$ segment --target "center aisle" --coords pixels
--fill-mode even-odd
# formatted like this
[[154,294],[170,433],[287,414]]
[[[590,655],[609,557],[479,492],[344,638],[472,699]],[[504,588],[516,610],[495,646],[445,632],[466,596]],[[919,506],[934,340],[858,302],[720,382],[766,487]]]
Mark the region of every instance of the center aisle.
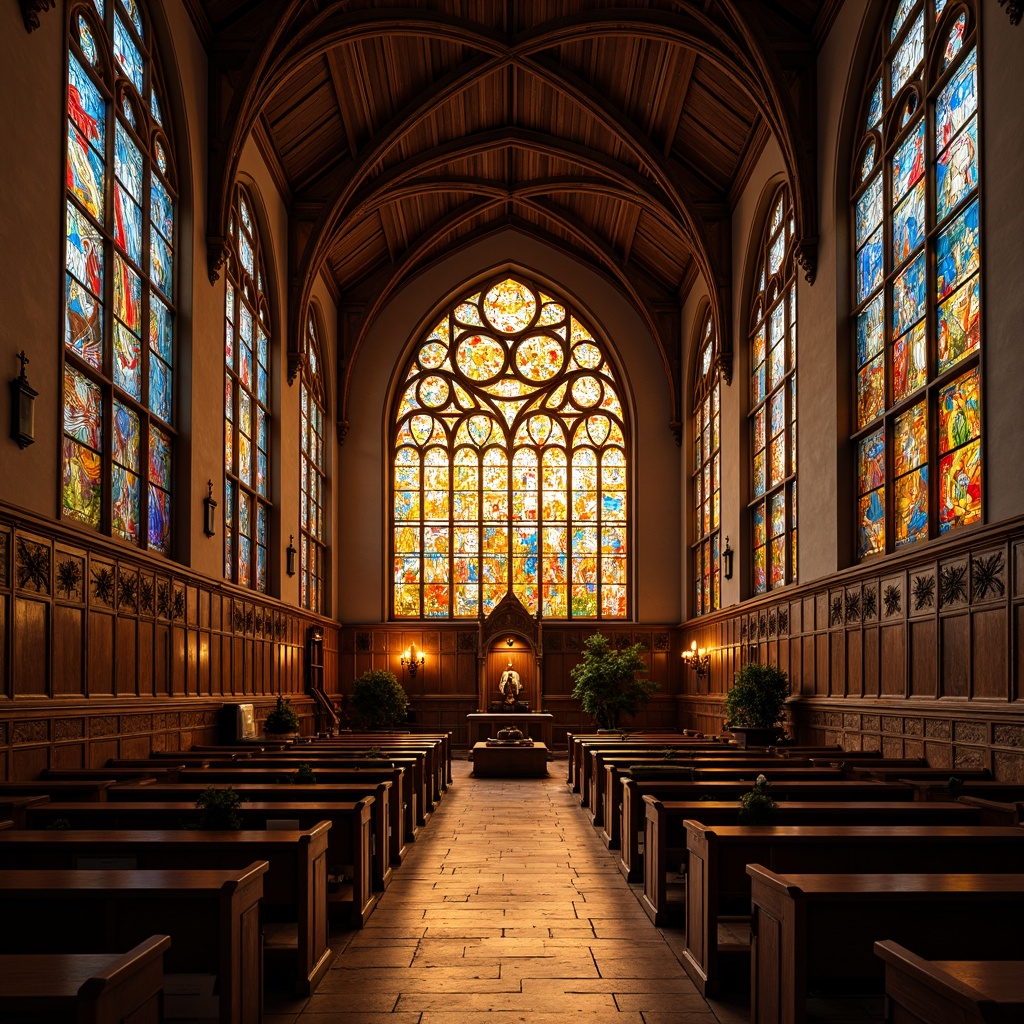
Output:
[[564,762],[554,762],[546,779],[473,779],[468,761],[453,763],[453,782],[364,929],[331,941],[341,951],[314,996],[290,1006],[268,1006],[266,1024],[483,1024],[561,1024],[564,1020],[637,1024],[715,1024],[715,1017],[695,989],[658,930],[653,927],[564,782]]

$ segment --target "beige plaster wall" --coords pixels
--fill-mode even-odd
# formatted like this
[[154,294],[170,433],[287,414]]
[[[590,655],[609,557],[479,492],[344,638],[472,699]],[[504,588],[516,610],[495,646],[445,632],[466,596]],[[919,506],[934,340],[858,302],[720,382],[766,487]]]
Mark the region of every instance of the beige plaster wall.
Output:
[[337,615],[344,622],[371,622],[387,617],[389,572],[387,568],[387,400],[391,379],[420,321],[445,297],[466,282],[509,261],[559,285],[585,309],[610,340],[629,383],[628,400],[634,420],[633,544],[636,618],[641,621],[678,621],[681,613],[678,573],[680,557],[679,451],[669,428],[671,413],[664,367],[652,337],[620,292],[592,268],[515,229],[507,228],[469,246],[416,277],[392,299],[368,334],[353,371],[350,389],[349,430],[338,457],[339,479],[344,480],[346,497],[339,500],[335,563],[343,577]]

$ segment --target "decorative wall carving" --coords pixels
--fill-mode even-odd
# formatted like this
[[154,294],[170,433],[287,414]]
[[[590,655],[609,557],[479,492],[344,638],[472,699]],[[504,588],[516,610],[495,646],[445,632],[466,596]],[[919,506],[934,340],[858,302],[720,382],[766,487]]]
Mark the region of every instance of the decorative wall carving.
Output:
[[40,14],[55,8],[56,0],[20,0],[21,8],[26,31],[30,33],[40,27]]
[[0,530],[0,586],[7,588],[10,584],[9,559],[11,533],[6,530]]
[[165,580],[160,580],[157,584],[157,612],[160,617],[166,619],[170,619],[171,615],[171,587],[169,581]]
[[902,589],[902,581],[887,581],[883,586],[883,598],[884,616],[886,619],[895,617],[901,615],[903,610]]
[[671,639],[669,633],[655,633],[653,636],[652,649],[657,652],[666,652],[671,650]]
[[174,586],[171,610],[171,617],[175,620],[184,618],[185,610],[185,592],[183,587]]
[[561,652],[563,648],[563,637],[560,632],[547,630],[544,635],[544,640],[545,648],[551,652]]
[[371,633],[368,631],[357,631],[355,637],[355,644],[357,652],[369,652],[371,648]]
[[114,715],[95,716],[89,720],[89,732],[91,736],[96,736],[115,735],[118,731],[118,717]]
[[138,715],[125,715],[121,717],[120,730],[121,734],[136,734],[146,732],[152,730],[152,720],[150,715],[142,714]]
[[118,572],[118,597],[117,604],[120,611],[138,611],[138,600],[139,578],[137,573],[122,568]]
[[1024,726],[1018,725],[1000,725],[996,724],[993,729],[993,740],[995,744],[1001,746],[1020,747],[1024,747]]
[[939,571],[939,605],[943,608],[967,603],[969,582],[968,563],[966,559],[955,563],[941,565]]
[[913,608],[915,612],[934,607],[936,582],[935,575],[930,572],[914,576],[912,584]]
[[84,722],[81,718],[62,719],[54,719],[52,728],[54,741],[63,741],[83,738],[85,733]]
[[861,608],[861,594],[859,589],[848,589],[845,593],[845,622],[848,624],[860,622]]
[[13,723],[12,744],[45,742],[48,737],[47,721],[43,720],[26,720]]
[[865,621],[869,621],[873,620],[877,617],[878,607],[878,591],[877,584],[872,583],[865,586],[863,594],[863,616]]
[[84,584],[85,574],[85,558],[61,552],[58,552],[55,577],[56,581],[56,597],[81,603],[85,600]]
[[49,545],[30,540],[19,536],[17,540],[16,555],[16,574],[17,584],[20,589],[33,591],[37,593],[51,594],[50,576],[51,562],[51,550]]
[[831,595],[830,601],[829,622],[830,626],[838,626],[843,623],[844,607],[844,594],[841,592],[837,592]]
[[94,562],[91,571],[91,594],[92,598],[109,607],[113,606],[115,595],[115,573],[113,565]]
[[1004,556],[1002,550],[972,557],[971,587],[974,600],[983,601],[987,599],[1002,598],[1005,593],[1005,565]]
[[155,587],[153,577],[141,576],[139,583],[139,605],[140,609],[143,613],[152,614],[155,609]]

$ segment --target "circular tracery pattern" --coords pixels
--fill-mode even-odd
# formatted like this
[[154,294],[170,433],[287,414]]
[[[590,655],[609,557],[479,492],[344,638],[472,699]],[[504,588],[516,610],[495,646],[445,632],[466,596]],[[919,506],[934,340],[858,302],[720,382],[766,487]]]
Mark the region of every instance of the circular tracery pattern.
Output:
[[489,613],[510,590],[532,612],[555,618],[617,619],[628,616],[629,551],[627,427],[613,372],[601,346],[568,303],[519,278],[507,277],[458,300],[422,339],[406,369],[393,416],[393,606],[395,617],[473,617]]

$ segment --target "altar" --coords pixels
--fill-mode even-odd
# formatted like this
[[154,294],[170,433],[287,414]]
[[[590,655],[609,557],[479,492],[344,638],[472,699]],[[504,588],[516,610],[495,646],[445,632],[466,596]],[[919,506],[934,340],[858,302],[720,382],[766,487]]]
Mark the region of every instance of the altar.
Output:
[[544,743],[548,750],[548,759],[552,759],[550,752],[554,714],[541,712],[478,712],[467,714],[469,743],[471,748],[477,743],[497,736],[497,730],[511,726],[519,727],[523,734],[536,741]]

